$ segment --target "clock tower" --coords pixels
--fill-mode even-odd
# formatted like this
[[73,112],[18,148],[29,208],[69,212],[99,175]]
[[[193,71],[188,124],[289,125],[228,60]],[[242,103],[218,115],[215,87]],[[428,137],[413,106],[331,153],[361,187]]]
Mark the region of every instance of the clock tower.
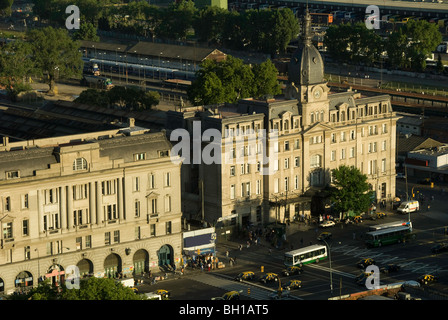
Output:
[[302,31],[301,40],[298,48],[294,53],[291,58],[289,66],[289,73],[287,93],[287,97],[297,99],[299,111],[302,116],[302,125],[306,127],[316,122],[328,122],[328,113],[329,103],[327,96],[329,89],[324,78],[324,67],[322,58],[316,47],[312,44],[311,25],[311,16],[307,8],[306,10],[302,25]]

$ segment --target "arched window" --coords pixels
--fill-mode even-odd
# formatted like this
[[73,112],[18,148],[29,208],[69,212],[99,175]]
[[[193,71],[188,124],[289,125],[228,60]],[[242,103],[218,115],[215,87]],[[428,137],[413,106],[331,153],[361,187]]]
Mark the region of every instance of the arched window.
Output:
[[73,169],[74,171],[81,170],[86,170],[87,168],[87,161],[83,158],[77,158],[73,163]]

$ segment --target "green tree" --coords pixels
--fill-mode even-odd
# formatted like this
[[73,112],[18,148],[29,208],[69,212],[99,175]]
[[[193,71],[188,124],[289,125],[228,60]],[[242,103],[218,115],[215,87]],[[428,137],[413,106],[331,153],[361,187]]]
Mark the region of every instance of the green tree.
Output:
[[334,206],[335,211],[341,213],[346,213],[351,210],[357,213],[359,213],[367,211],[372,201],[373,191],[370,191],[370,187],[367,181],[367,176],[361,173],[356,167],[343,165],[332,170],[333,181],[333,185],[330,189],[330,199]]
[[215,6],[207,6],[198,11],[193,22],[193,27],[196,35],[200,41],[209,41],[215,43],[221,43],[222,41],[224,27],[229,11],[219,7]]
[[348,24],[333,25],[329,27],[324,39],[328,51],[333,58],[341,62],[360,63],[370,65],[374,62],[379,59],[382,52],[383,44],[382,38],[373,30],[367,29],[364,23],[358,23],[354,24],[346,23]]
[[86,40],[99,42],[100,38],[97,34],[97,28],[92,23],[88,22],[82,22],[80,25],[80,29],[75,32],[73,36],[74,41],[75,40]]
[[83,67],[82,55],[79,51],[80,44],[70,38],[66,29],[56,29],[51,27],[47,27],[42,29],[32,29],[27,34],[27,40],[32,44],[33,52],[33,59],[40,74],[46,76],[49,87],[48,93],[52,94],[54,89],[56,76],[60,79],[74,77],[81,78]]
[[115,282],[113,279],[92,277],[85,280],[80,280],[80,289],[64,289],[61,295],[61,300],[142,300],[146,298],[143,295],[135,294],[131,288],[125,287],[120,283]]
[[402,68],[408,68],[415,71],[423,71],[426,67],[426,59],[432,51],[436,49],[437,45],[441,42],[442,38],[437,25],[424,20],[414,21],[416,20],[410,20],[396,31],[391,34],[386,43],[386,47],[389,59],[389,65],[392,66],[396,65]]
[[11,13],[11,7],[13,3],[14,0],[0,0],[0,14],[4,15],[8,15],[8,17]]
[[253,67],[254,79],[254,97],[260,98],[267,95],[272,96],[276,95],[281,93],[281,87],[279,83],[277,78],[278,74],[278,70],[272,62],[272,61],[268,59],[260,64],[258,64]]
[[266,61],[259,65],[254,65],[244,64],[242,60],[229,55],[226,60],[219,62],[212,60],[206,60],[201,64],[201,68],[197,73],[196,77],[188,91],[189,100],[196,105],[216,104],[225,102],[234,103],[241,99],[252,97],[259,97],[273,95],[280,93],[280,87],[277,78],[277,71],[271,61]]
[[76,103],[91,105],[99,107],[108,107],[110,103],[106,91],[102,90],[94,89],[89,89],[82,91],[79,95],[74,101]]
[[21,40],[13,41],[0,48],[0,83],[5,86],[10,97],[14,99],[20,91],[23,91],[32,88],[23,81],[35,72],[35,63],[30,57],[33,53],[31,44]]
[[157,35],[160,37],[164,37],[172,39],[185,39],[188,31],[192,27],[194,18],[196,14],[197,9],[196,9],[193,1],[189,0],[182,0],[177,3],[175,2],[171,3],[167,8],[161,11],[161,20],[156,30]]

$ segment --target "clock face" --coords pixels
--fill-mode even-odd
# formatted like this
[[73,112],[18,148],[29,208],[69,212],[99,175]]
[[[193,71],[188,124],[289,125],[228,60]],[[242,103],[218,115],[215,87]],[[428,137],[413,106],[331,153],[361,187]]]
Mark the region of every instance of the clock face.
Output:
[[320,98],[321,94],[321,90],[319,89],[318,89],[314,91],[314,96],[316,99]]

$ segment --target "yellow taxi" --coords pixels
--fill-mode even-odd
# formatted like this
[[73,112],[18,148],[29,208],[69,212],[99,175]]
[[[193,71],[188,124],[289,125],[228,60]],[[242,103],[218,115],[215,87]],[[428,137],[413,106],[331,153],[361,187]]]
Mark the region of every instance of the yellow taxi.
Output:
[[240,298],[240,293],[237,291],[231,291],[227,292],[222,296],[223,300],[239,300]]
[[260,282],[267,283],[267,282],[278,281],[278,275],[274,273],[266,273],[265,275],[260,278]]
[[162,289],[158,289],[160,290],[156,290],[155,293],[158,294],[164,299],[168,298],[170,296],[170,292],[166,290]]
[[291,290],[301,288],[302,284],[303,283],[299,280],[289,280],[283,287],[284,290]]
[[387,215],[385,213],[381,212],[377,212],[376,215],[377,218],[380,219],[385,218]]
[[248,280],[252,280],[256,277],[255,276],[254,272],[250,271],[245,271],[247,272],[242,272],[235,277],[235,280],[239,281]]
[[303,272],[303,269],[298,266],[290,266],[281,272],[285,276],[289,276],[293,275],[300,274]]
[[424,274],[426,275],[423,275],[418,278],[418,282],[421,284],[427,285],[427,284],[435,282],[438,280],[437,276],[432,275],[428,274]]

